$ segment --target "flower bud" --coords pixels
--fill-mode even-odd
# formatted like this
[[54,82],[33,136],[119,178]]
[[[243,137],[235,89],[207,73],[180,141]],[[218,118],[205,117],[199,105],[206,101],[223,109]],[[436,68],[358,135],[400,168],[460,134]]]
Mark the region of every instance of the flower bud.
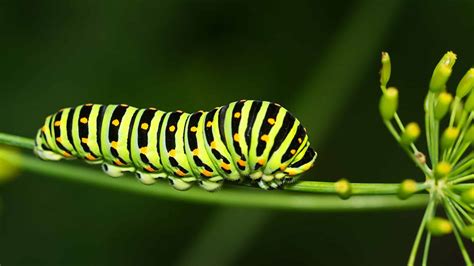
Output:
[[462,201],[468,204],[474,204],[474,188],[469,188],[471,189],[466,190],[461,193],[461,197]]
[[413,122],[411,122],[406,126],[404,131],[401,137],[400,142],[402,145],[406,145],[407,146],[411,144],[416,141],[420,134],[420,128],[417,123]]
[[433,236],[440,236],[448,234],[452,232],[452,226],[450,222],[447,219],[439,217],[435,217],[428,221],[427,228]]
[[398,193],[398,197],[401,199],[407,199],[417,191],[417,184],[414,180],[410,179],[405,179],[400,185],[400,187]]
[[20,152],[18,149],[5,146],[0,146],[0,185],[8,182],[15,178],[20,172],[19,163],[21,160]]
[[444,90],[447,82],[452,72],[452,68],[456,60],[456,55],[452,52],[447,52],[438,63],[433,72],[429,87],[431,92],[440,92]]
[[391,64],[389,54],[386,52],[382,52],[381,60],[382,66],[381,70],[380,71],[380,82],[381,86],[386,86],[390,78],[391,72]]
[[474,239],[474,225],[469,225],[465,226],[463,230],[462,231],[462,232],[464,236],[472,239],[473,237]]
[[436,179],[440,179],[445,177],[451,172],[452,168],[451,164],[447,163],[449,162],[441,161],[443,162],[440,162],[435,166],[434,175]]
[[436,105],[434,109],[434,113],[435,119],[440,120],[445,116],[448,111],[453,98],[451,94],[446,92],[441,92],[438,97]]
[[398,90],[395,88],[391,87],[386,90],[382,96],[379,103],[379,108],[381,115],[384,120],[388,120],[392,119],[396,112],[398,107]]
[[456,96],[461,98],[465,96],[469,93],[471,92],[471,91],[474,87],[474,68],[470,68],[464,76],[459,83],[457,88],[456,91]]
[[350,182],[346,179],[342,178],[344,179],[341,179],[335,183],[335,189],[337,193],[341,199],[347,199],[351,196],[352,190]]
[[455,127],[448,127],[443,133],[441,140],[441,145],[443,149],[447,149],[451,147],[459,136],[459,129]]

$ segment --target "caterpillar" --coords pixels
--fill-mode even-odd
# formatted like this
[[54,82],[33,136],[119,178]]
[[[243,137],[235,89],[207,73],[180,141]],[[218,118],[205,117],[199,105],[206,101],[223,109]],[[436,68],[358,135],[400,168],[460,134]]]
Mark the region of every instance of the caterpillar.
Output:
[[86,104],[75,107],[62,109],[46,118],[35,139],[34,153],[43,160],[54,160],[80,158],[91,164],[101,164],[104,172],[113,177],[121,176],[126,172],[133,172],[139,180],[145,184],[151,184],[160,178],[166,178],[176,190],[187,190],[196,182],[207,191],[214,191],[220,188],[225,180],[255,184],[264,189],[274,189],[294,181],[304,172],[312,167],[317,155],[310,146],[306,130],[292,114],[278,104],[265,101],[247,100],[240,100],[211,110],[186,113],[182,111],[166,112],[152,108],[140,109],[124,104],[105,105],[97,104]]

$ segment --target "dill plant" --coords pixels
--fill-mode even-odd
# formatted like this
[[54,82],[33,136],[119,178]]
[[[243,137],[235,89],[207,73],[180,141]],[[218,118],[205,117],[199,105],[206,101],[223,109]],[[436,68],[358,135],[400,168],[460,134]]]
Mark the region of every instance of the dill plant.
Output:
[[[474,183],[474,152],[472,148],[474,140],[474,128],[473,124],[474,114],[474,68],[469,69],[457,85],[454,95],[448,92],[447,83],[457,58],[453,52],[448,52],[444,55],[436,66],[433,72],[424,104],[425,120],[425,129],[428,152],[428,158],[416,147],[415,142],[420,136],[420,128],[417,123],[412,122],[405,125],[400,118],[397,112],[398,106],[398,90],[393,87],[387,87],[391,72],[391,66],[389,54],[384,52],[381,59],[382,65],[380,73],[380,86],[382,93],[379,105],[382,118],[391,134],[422,172],[425,178],[426,190],[429,194],[429,200],[410,254],[408,265],[414,265],[419,251],[423,235],[425,235],[422,261],[422,265],[427,265],[430,245],[432,236],[440,236],[453,233],[466,265],[472,265],[472,261],[464,242],[471,244],[474,240]],[[415,189],[413,180],[406,180],[402,182],[399,196],[406,199]],[[445,210],[443,214],[440,209]]]

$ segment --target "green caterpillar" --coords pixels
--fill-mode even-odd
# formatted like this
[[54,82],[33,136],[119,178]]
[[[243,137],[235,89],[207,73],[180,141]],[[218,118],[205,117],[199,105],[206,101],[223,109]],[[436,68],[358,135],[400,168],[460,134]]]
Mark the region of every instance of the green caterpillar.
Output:
[[241,100],[214,109],[208,112],[200,111],[191,114],[180,111],[164,112],[154,108],[140,109],[123,104],[115,105],[86,104],[71,108],[65,108],[47,117],[35,140],[35,154],[46,160],[59,160],[65,158],[79,158],[93,164],[101,164],[104,171],[111,176],[119,176],[126,172],[134,172],[139,180],[146,184],[152,184],[159,178],[167,178],[174,188],[181,190],[189,189],[195,181],[207,191],[214,191],[222,186],[224,179],[256,184],[264,189],[278,188],[287,183],[292,182],[305,171],[312,167],[317,154],[310,146],[306,130],[297,119],[284,108],[277,104],[265,101]]

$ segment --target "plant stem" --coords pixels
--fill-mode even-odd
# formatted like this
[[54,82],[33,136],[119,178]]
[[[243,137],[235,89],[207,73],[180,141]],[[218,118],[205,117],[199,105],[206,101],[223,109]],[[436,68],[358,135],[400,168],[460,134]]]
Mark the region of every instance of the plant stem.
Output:
[[421,223],[416,236],[410,255],[409,260],[407,265],[409,266],[413,266],[415,262],[416,256],[423,232],[425,228],[425,226],[429,218],[433,211],[435,201],[434,200],[430,200],[427,207],[425,212]]
[[[236,189],[225,189],[217,193],[210,193],[197,188],[186,192],[179,192],[167,185],[159,184],[152,186],[146,186],[131,178],[123,178],[117,179],[111,178],[100,172],[83,167],[44,161],[25,155],[10,156],[11,152],[0,153],[0,159],[17,166],[28,171],[66,180],[81,182],[114,189],[132,192],[144,195],[149,195],[196,202],[200,202],[221,205],[229,205],[281,209],[324,211],[338,211],[384,209],[418,208],[427,204],[428,195],[416,195],[405,201],[400,200],[393,196],[398,193],[399,184],[370,184],[358,183],[352,184],[353,194],[366,196],[355,196],[346,201],[340,199],[336,196],[320,195],[290,192],[269,192],[263,193],[259,190],[246,188],[239,186],[232,186]],[[303,181],[284,188],[288,191],[322,193],[336,193],[335,186],[332,182]],[[5,143],[19,147],[32,148],[33,140],[0,133],[0,143]],[[423,183],[419,183],[417,187],[421,190],[427,186]]]

